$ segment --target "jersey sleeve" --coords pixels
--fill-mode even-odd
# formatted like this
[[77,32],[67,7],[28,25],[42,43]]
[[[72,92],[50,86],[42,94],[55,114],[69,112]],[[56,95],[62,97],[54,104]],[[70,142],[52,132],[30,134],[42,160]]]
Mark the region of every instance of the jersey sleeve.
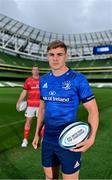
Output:
[[28,82],[28,80],[27,78],[23,86],[23,89],[28,90],[30,89]]
[[79,96],[80,102],[85,103],[95,98],[90,86],[87,80],[84,75],[81,74],[80,77],[78,89]]

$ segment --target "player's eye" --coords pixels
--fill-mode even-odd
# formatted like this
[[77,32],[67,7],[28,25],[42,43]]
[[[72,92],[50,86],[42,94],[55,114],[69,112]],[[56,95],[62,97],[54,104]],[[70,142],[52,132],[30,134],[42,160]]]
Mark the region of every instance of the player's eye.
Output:
[[50,53],[47,55],[53,57],[55,55],[52,53]]
[[63,56],[63,53],[59,53],[56,55],[60,56]]

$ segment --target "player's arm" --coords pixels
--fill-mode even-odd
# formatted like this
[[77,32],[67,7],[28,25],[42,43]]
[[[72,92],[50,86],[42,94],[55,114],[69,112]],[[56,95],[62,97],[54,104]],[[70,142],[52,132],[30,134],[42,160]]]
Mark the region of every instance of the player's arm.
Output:
[[92,100],[83,104],[85,108],[88,112],[88,121],[91,127],[91,133],[89,139],[88,139],[81,143],[77,145],[77,147],[81,147],[73,151],[79,152],[83,152],[90,148],[94,143],[96,135],[97,130],[98,128],[99,120],[99,116],[98,109],[95,99],[92,99]]
[[27,90],[24,89],[21,93],[17,102],[16,107],[17,111],[19,111],[19,106],[21,102],[21,100],[22,102],[25,97],[26,97],[27,93]]
[[44,101],[42,100],[40,100],[40,105],[38,115],[37,121],[36,130],[33,142],[32,143],[32,144],[34,148],[34,150],[35,148],[36,150],[39,145],[39,143],[41,135],[40,135],[42,127],[43,127],[44,114],[45,108]]
[[91,132],[90,137],[94,139],[95,139],[97,130],[98,129],[99,119],[99,115],[98,108],[96,102],[96,100],[94,99],[88,102],[83,104],[84,106],[88,112],[88,121],[91,127]]

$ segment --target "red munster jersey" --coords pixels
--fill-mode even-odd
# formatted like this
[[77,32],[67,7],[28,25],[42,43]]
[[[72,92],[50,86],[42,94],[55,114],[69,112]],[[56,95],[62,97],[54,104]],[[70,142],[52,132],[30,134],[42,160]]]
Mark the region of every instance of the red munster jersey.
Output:
[[32,77],[28,77],[30,78],[27,78],[24,84],[24,87],[23,87],[26,91],[27,89],[28,95],[27,102],[28,106],[35,107],[39,107],[40,103],[40,96],[39,83],[39,79],[36,79]]

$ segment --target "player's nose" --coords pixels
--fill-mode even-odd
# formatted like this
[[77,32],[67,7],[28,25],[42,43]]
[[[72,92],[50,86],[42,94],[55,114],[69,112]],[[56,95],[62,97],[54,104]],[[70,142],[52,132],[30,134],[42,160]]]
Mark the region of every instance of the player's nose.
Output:
[[57,61],[58,59],[57,55],[54,55],[53,60],[53,61]]

